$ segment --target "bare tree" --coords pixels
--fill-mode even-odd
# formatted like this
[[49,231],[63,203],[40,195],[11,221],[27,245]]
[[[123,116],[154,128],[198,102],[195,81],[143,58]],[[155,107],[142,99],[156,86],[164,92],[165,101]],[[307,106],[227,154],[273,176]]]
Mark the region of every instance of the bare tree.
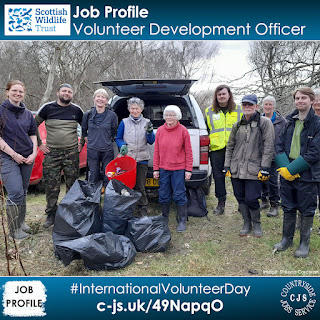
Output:
[[26,97],[26,105],[31,110],[36,110],[47,101],[56,99],[55,89],[60,84],[66,82],[72,84],[74,91],[74,101],[85,110],[91,107],[92,101],[92,94],[97,87],[93,82],[101,80],[144,78],[187,78],[210,79],[213,74],[212,68],[208,68],[208,61],[218,53],[219,45],[213,42],[177,41],[55,41],[25,41],[23,42],[0,42],[0,52],[1,56],[0,67],[2,71],[0,75],[0,86],[4,89],[5,83],[12,79],[19,79],[25,83],[27,88]]
[[254,85],[254,90],[262,96],[270,94],[274,95],[277,99],[278,105],[283,113],[288,113],[292,108],[292,93],[294,89],[300,86],[307,86],[312,87],[319,86],[320,80],[320,42],[306,41],[301,42],[293,41],[261,41],[259,42],[253,42],[250,47],[249,59],[253,68],[252,72],[258,75],[259,79]]

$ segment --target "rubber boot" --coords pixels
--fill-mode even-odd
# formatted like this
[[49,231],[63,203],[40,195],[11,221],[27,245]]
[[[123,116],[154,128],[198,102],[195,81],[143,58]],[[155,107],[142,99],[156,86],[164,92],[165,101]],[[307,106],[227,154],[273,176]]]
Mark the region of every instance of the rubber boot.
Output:
[[186,230],[187,212],[187,204],[183,204],[185,205],[179,206],[177,208],[177,219],[178,221],[177,232],[182,232]]
[[170,204],[170,203],[166,204],[162,204],[162,216],[163,216],[165,221],[168,222],[169,220]]
[[8,205],[7,204],[6,209],[8,219],[8,223],[10,234],[10,236],[17,240],[24,239],[30,236],[29,235],[29,234],[24,232],[21,227],[21,224],[19,220],[19,216],[21,209],[21,205],[16,206]]
[[222,215],[224,213],[225,207],[225,201],[219,201],[217,207],[213,210],[213,214],[220,215]]
[[21,208],[19,216],[19,222],[21,226],[21,229],[25,232],[30,234],[31,232],[31,228],[25,223],[26,211],[26,197],[24,197],[23,200],[22,205],[21,203]]
[[279,206],[277,202],[271,201],[270,202],[270,206],[271,206],[269,211],[267,212],[267,216],[270,217],[274,217],[278,216],[278,206]]
[[262,199],[260,204],[260,208],[261,210],[269,208],[269,203],[268,199],[264,198],[266,199]]
[[261,228],[260,215],[260,209],[252,210],[254,209],[249,209],[250,214],[252,223],[253,225],[253,236],[258,237],[258,238],[262,237],[263,233]]
[[305,217],[301,214],[301,218],[300,239],[300,245],[298,249],[294,252],[294,257],[299,258],[304,258],[308,257],[309,253],[309,249],[310,237],[312,229],[313,223],[313,216],[311,217]]
[[240,236],[247,236],[250,232],[252,228],[251,220],[251,216],[250,214],[248,205],[244,203],[240,203],[239,205],[239,209],[242,215],[244,222],[244,223],[243,227],[239,233]]
[[296,221],[295,230],[300,230],[301,224],[301,214],[299,211],[298,214]]
[[278,243],[274,245],[274,249],[278,251],[284,251],[288,249],[292,244],[295,231],[296,221],[296,213],[288,213],[284,212],[283,227],[282,238],[281,242]]

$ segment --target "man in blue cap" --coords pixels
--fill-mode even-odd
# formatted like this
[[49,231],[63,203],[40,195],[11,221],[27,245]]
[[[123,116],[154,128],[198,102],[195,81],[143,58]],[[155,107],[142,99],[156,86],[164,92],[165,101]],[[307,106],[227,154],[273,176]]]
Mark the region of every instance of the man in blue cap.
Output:
[[240,232],[240,236],[247,236],[253,228],[253,235],[260,238],[263,234],[260,223],[260,209],[259,198],[261,197],[262,181],[267,181],[270,175],[269,170],[273,158],[274,146],[274,131],[272,123],[269,118],[261,116],[257,110],[258,106],[258,100],[255,94],[244,95],[241,102],[243,115],[240,121],[233,125],[229,140],[226,149],[225,166],[224,171],[227,176],[231,177],[234,193],[239,205],[239,209],[243,217],[244,223],[243,227]]

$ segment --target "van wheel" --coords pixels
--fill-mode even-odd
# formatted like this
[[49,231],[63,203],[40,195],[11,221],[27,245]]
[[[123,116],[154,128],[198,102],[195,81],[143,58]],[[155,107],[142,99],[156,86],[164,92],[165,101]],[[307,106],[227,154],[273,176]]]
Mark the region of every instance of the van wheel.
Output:
[[209,178],[207,178],[205,182],[201,187],[205,194],[205,195],[209,195],[210,194],[210,190],[212,179],[211,175]]

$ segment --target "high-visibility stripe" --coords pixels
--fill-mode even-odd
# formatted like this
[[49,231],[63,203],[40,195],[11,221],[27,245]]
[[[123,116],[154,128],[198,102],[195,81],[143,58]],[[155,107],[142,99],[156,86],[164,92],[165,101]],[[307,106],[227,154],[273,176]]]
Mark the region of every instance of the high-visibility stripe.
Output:
[[[221,111],[218,113],[214,112],[213,107],[207,108],[205,112],[207,125],[209,130],[209,137],[211,142],[210,147],[212,151],[218,150],[226,146],[231,130],[232,132],[232,127],[234,123],[241,120],[242,114],[242,110],[241,106],[237,105],[235,109],[231,113],[227,112],[226,114]],[[213,134],[216,134],[213,141]],[[230,127],[227,127],[227,123],[229,123]],[[216,136],[218,132],[218,137]]]

